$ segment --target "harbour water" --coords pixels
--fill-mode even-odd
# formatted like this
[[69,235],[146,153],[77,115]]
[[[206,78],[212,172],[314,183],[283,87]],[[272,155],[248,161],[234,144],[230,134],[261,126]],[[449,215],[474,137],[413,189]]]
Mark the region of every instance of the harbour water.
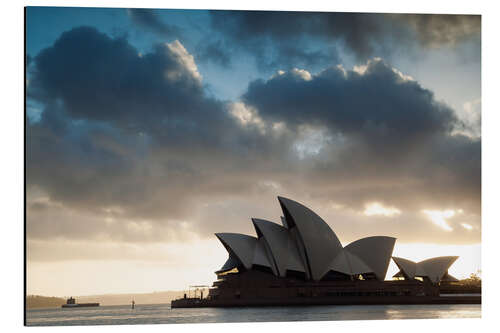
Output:
[[263,322],[288,321],[372,320],[393,319],[426,319],[449,318],[481,318],[481,305],[374,305],[352,306],[315,306],[293,307],[207,308],[181,309],[171,309],[169,304],[154,304],[146,305],[136,304],[133,310],[130,305],[108,306],[102,306],[94,308],[83,308],[69,309],[59,308],[27,310],[26,316],[27,326],[100,325],[191,323]]

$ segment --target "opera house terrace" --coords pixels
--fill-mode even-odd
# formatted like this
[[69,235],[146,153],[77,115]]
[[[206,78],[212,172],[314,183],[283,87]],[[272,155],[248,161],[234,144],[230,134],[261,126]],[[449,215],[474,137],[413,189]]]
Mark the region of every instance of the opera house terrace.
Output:
[[[300,203],[284,197],[277,197],[283,213],[281,220],[282,225],[262,219],[251,218],[257,236],[232,233],[219,233],[215,234],[228,252],[228,259],[216,273],[217,278],[206,297],[189,297],[185,295],[180,299],[172,301],[172,307],[240,306],[330,304],[425,304],[448,303],[480,303],[480,296],[443,297],[439,293],[439,285],[444,282],[457,280],[448,274],[448,270],[458,257],[452,256],[431,258],[418,263],[405,259],[392,256],[396,238],[384,236],[373,236],[359,239],[343,247],[338,237],[325,221],[310,209]],[[385,280],[391,257],[400,270],[391,280]]]

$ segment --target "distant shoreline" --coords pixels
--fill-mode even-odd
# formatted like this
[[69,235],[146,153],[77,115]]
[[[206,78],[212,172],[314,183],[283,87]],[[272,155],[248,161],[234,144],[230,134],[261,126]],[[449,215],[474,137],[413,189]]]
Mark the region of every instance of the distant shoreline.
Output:
[[[94,303],[92,302],[100,303],[101,306],[126,305],[131,304],[132,300],[138,305],[143,304],[169,304],[174,299],[181,298],[185,291],[161,291],[163,292],[140,293],[118,294],[107,294],[83,296],[72,296],[76,299],[77,303]],[[28,295],[26,298],[27,309],[35,309],[61,307],[61,305],[66,303],[66,298],[48,296],[34,295]]]
[[55,297],[51,297],[36,295],[28,295],[26,298],[26,308],[29,309],[52,308],[59,307],[67,301],[63,298]]

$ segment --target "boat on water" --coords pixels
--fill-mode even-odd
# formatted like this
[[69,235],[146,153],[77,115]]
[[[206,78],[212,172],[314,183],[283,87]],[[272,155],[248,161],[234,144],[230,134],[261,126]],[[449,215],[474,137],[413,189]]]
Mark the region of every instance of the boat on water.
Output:
[[76,303],[76,299],[72,297],[68,298],[65,305],[64,303],[62,306],[62,308],[69,308],[86,307],[95,307],[99,306],[99,303]]

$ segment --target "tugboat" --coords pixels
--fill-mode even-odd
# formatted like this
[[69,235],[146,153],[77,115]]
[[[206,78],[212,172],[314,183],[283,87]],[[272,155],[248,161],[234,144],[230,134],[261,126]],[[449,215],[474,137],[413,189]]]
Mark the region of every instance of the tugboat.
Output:
[[75,298],[71,297],[70,297],[65,304],[62,305],[62,308],[66,308],[85,307],[95,307],[99,306],[99,303],[76,303],[76,302]]

